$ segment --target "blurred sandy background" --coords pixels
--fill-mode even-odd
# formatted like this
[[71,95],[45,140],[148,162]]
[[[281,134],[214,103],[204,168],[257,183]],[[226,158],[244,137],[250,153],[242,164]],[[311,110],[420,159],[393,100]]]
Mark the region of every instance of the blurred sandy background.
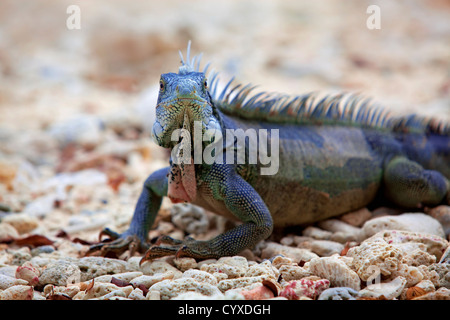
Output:
[[[66,194],[59,189],[44,201],[50,187],[44,183],[60,172],[75,172],[93,168],[107,175],[108,182],[126,204],[127,218],[131,216],[143,179],[156,167],[163,165],[162,157],[147,133],[151,125],[160,73],[177,71],[179,64],[178,50],[185,50],[188,40],[192,40],[192,53],[204,52],[203,61],[211,61],[214,69],[222,72],[224,81],[234,74],[238,82],[259,84],[261,90],[298,93],[314,90],[342,90],[362,92],[396,112],[415,112],[450,120],[450,2],[446,0],[422,1],[417,0],[389,1],[364,0],[276,1],[142,1],[99,0],[95,1],[1,0],[0,9],[0,201],[14,211],[33,211],[47,213],[61,205],[61,199],[75,199],[77,207],[62,207],[69,212],[78,212],[81,204],[94,208],[88,191]],[[381,30],[370,30],[366,27],[367,7],[373,3],[381,8]],[[81,10],[81,30],[68,30],[66,9],[69,5],[78,5]],[[41,199],[41,208],[31,205]],[[75,185],[86,177],[68,183]],[[99,196],[105,205],[108,192],[107,196]],[[55,227],[61,222],[54,218]]]

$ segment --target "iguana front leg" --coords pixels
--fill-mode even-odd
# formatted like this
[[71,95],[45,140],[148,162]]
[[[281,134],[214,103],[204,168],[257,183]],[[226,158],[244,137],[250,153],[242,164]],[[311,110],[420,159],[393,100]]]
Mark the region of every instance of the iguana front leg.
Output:
[[404,157],[393,157],[385,166],[384,175],[383,179],[386,191],[386,196],[399,205],[406,207],[419,207],[423,205],[437,205],[444,201],[449,201],[450,187],[449,181],[438,171],[430,170],[426,170],[419,164]]
[[271,234],[273,227],[272,217],[267,207],[257,192],[243,179],[235,172],[232,166],[224,165],[214,165],[204,182],[210,190],[209,196],[213,198],[213,202],[223,201],[226,207],[229,211],[244,223],[208,241],[197,241],[190,238],[184,241],[176,240],[166,236],[159,241],[159,244],[152,247],[147,251],[141,262],[167,255],[186,256],[201,259],[214,258],[235,255],[247,248],[251,248],[261,240],[265,239]]
[[121,234],[119,234],[106,228],[101,233],[109,236],[114,240],[111,242],[101,243],[91,246],[87,254],[100,250],[105,254],[110,251],[118,252],[118,254],[122,253],[128,249],[132,252],[136,250],[143,252],[148,248],[147,242],[149,230],[153,223],[161,205],[163,196],[167,196],[168,182],[167,177],[170,167],[166,167],[151,174],[144,183],[143,189],[138,200],[133,217],[128,230]]

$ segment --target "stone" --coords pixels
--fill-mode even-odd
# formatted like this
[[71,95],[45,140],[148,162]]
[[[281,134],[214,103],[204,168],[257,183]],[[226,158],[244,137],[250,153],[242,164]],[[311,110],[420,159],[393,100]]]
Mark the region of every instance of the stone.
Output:
[[6,223],[9,224],[15,228],[20,235],[30,232],[38,227],[38,219],[34,216],[24,213],[20,213],[16,214],[11,214],[6,216],[2,219],[2,223]]
[[204,209],[200,207],[187,203],[183,203],[174,205],[171,209],[172,222],[179,228],[190,234],[201,234],[206,232],[209,228],[209,221]]
[[341,260],[340,261],[338,257],[334,256],[332,257],[328,257],[316,258],[312,259],[309,263],[309,269],[313,274],[318,276],[318,277],[327,279],[330,281],[330,285],[336,287],[347,287],[356,290],[360,290],[360,279],[357,273],[349,268],[346,263]]
[[362,298],[368,298],[383,299],[391,300],[398,297],[402,292],[405,286],[407,281],[402,277],[397,277],[389,282],[372,284],[368,286],[359,292],[359,296]]
[[323,291],[329,288],[330,284],[329,280],[325,279],[311,279],[306,278],[296,281],[292,281],[288,282],[278,296],[285,297],[289,300],[298,300],[304,296],[311,299],[317,299]]
[[13,286],[18,285],[27,285],[28,283],[28,281],[22,279],[18,279],[1,274],[0,275],[0,290],[5,290]]
[[100,282],[96,284],[94,280],[94,285],[90,288],[86,290],[86,294],[84,295],[83,300],[86,300],[95,298],[99,298],[109,294],[108,298],[114,296],[121,296],[126,297],[130,294],[133,289],[132,285],[124,287],[119,287],[112,283],[106,283]]
[[[404,231],[390,230],[380,232],[372,236],[371,239],[382,238],[386,243],[392,244],[401,249],[405,244],[414,245],[421,244],[425,245],[424,249],[425,249],[427,253],[436,257],[436,261],[440,260],[449,243],[448,241],[441,237],[423,233]],[[421,247],[416,247],[417,249],[421,249]],[[368,238],[366,241],[370,241]]]
[[199,282],[204,283],[202,282],[208,283],[212,285],[217,285],[218,283],[217,279],[211,273],[204,271],[192,269],[185,271],[182,276],[182,278],[191,278]]
[[380,275],[389,276],[398,269],[403,257],[402,251],[393,245],[389,244],[382,239],[378,238],[371,238],[366,240],[359,246],[353,247],[348,250],[347,255],[349,257],[353,257],[352,267],[363,281],[369,280],[369,278],[376,277]]
[[305,262],[310,260],[314,258],[319,256],[307,249],[293,247],[281,245],[277,243],[273,242],[267,242],[266,248],[262,249],[261,258],[265,259],[269,259],[278,255],[281,255],[290,258],[296,262],[305,261]]
[[324,230],[313,226],[309,226],[303,230],[302,235],[308,237],[310,237],[319,240],[329,240],[331,237],[333,233],[329,231]]
[[28,282],[29,285],[34,286],[38,284],[39,283],[39,279],[40,271],[38,268],[28,261],[23,264],[23,265],[18,267],[16,270],[15,277],[18,279],[22,279]]
[[101,257],[84,257],[79,259],[77,263],[77,267],[80,272],[80,281],[86,281],[103,275],[114,274],[122,273],[126,271],[126,267],[127,263],[121,260]]
[[230,278],[235,278],[242,277],[247,271],[249,267],[248,262],[244,257],[238,256],[232,257],[223,257],[219,259],[216,263],[206,264],[201,266],[200,270],[208,272],[212,274],[217,273],[221,273],[225,274]]
[[34,294],[33,288],[32,286],[24,285],[17,285],[9,287],[5,290],[0,292],[0,300],[30,300],[33,298]]
[[142,275],[130,280],[130,282],[133,286],[137,287],[141,285],[146,286],[144,287],[149,288],[156,283],[165,280],[170,280],[174,278],[174,273],[171,271],[167,271],[164,273],[159,273],[152,275]]
[[431,292],[416,298],[413,300],[450,300],[450,289],[443,287],[442,287],[437,290],[433,292]]
[[173,274],[173,278],[175,279],[181,277],[182,273],[182,272],[167,262],[162,260],[153,260],[155,261],[150,261],[146,262],[140,267],[140,271],[142,271],[144,275],[155,275],[161,273],[171,272]]
[[81,282],[81,273],[80,269],[77,264],[62,259],[49,263],[43,270],[39,278],[39,284],[43,286],[48,284],[52,284],[58,286],[64,286],[76,283]]
[[334,233],[338,233],[345,234],[348,239],[352,241],[361,241],[365,238],[364,233],[361,228],[356,227],[338,219],[328,219],[318,223],[318,226],[323,229]]
[[334,254],[340,254],[344,248],[344,245],[340,243],[334,241],[324,240],[314,240],[309,242],[307,248],[311,250],[313,252],[322,257],[326,256],[330,256]]
[[438,286],[443,287],[450,289],[450,264],[446,263],[436,263],[429,266],[428,267],[428,271],[433,271],[437,273],[439,278],[438,282]]
[[323,291],[319,297],[318,300],[356,300],[359,296],[359,292],[351,288],[345,287],[333,287],[335,288],[330,288]]
[[245,290],[241,291],[241,293],[245,298],[247,300],[264,300],[269,299],[274,297],[274,294],[272,290],[263,285],[262,285],[250,290]]
[[385,216],[376,218],[369,220],[363,225],[362,229],[366,237],[370,237],[379,232],[389,230],[393,230],[408,231],[428,234],[438,236],[444,238],[445,234],[441,224],[435,219],[428,215],[421,213],[406,213],[396,216]]
[[340,216],[339,219],[344,222],[355,227],[360,227],[368,220],[372,217],[372,213],[366,208],[361,208],[359,210],[347,213]]
[[10,241],[19,237],[19,233],[18,232],[12,225],[5,223],[1,222],[3,223],[0,223],[0,240],[1,242],[5,242]]
[[282,275],[282,279],[286,281],[299,280],[306,277],[313,275],[311,271],[296,264],[284,264],[279,267],[279,270],[281,277]]
[[446,237],[449,237],[450,233],[450,206],[446,205],[443,205],[432,208],[426,208],[425,211],[426,213],[435,219],[440,222],[444,230]]
[[149,290],[155,290],[160,292],[161,300],[167,300],[175,297],[183,293],[188,292],[196,292],[208,296],[216,295],[220,295],[221,293],[217,287],[207,283],[201,283],[193,279],[189,278],[181,278],[173,280],[164,280],[155,284],[151,286]]
[[242,288],[246,288],[244,289],[249,290],[253,289],[253,285],[262,283],[263,281],[271,279],[271,277],[269,276],[261,275],[263,276],[249,277],[242,277],[230,279],[220,280],[217,287],[223,292],[224,292],[231,289]]

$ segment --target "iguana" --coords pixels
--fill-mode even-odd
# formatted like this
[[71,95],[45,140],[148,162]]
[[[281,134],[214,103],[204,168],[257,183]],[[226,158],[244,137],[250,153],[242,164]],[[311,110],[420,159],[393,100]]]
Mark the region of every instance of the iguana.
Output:
[[[211,83],[207,81],[206,74],[209,64],[200,72],[200,56],[190,59],[190,46],[189,42],[186,61],[181,53],[181,66],[178,73],[162,73],[152,135],[157,144],[173,150],[170,165],[153,173],[146,179],[128,230],[121,234],[105,229],[102,233],[110,236],[113,241],[92,246],[90,252],[99,250],[103,252],[148,249],[140,262],[167,255],[186,256],[202,259],[234,255],[270,236],[275,226],[289,226],[314,222],[361,208],[369,204],[380,192],[394,203],[403,207],[432,206],[450,201],[450,127],[448,123],[413,115],[402,117],[389,116],[385,110],[366,98],[348,93],[321,95],[314,92],[292,97],[286,95],[264,93],[252,94],[254,86],[233,85],[234,79],[230,80],[223,90],[219,90],[217,73],[212,72]],[[165,195],[175,202],[189,202],[221,215],[243,221],[238,226],[208,241],[197,241],[189,237],[183,241],[163,236],[150,249],[146,243],[149,232]],[[259,136],[253,141],[249,135],[243,147],[238,140],[217,139],[211,132],[221,132],[225,138],[227,129],[255,129],[268,135],[278,146],[270,146],[273,156],[278,149],[278,170],[273,174],[261,174],[267,163],[258,158],[256,162],[249,161],[251,148],[263,139]],[[175,163],[174,156],[192,156],[196,151],[194,146],[200,140],[200,153],[218,142],[220,147],[210,154],[217,161],[195,163],[192,159]],[[231,160],[237,160],[235,149],[245,152],[245,163],[218,161],[233,152]]]

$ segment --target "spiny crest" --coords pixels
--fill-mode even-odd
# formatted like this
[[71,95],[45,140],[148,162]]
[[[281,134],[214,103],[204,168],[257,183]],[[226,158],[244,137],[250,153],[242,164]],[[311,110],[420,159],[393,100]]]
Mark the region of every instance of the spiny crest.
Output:
[[[413,114],[406,116],[393,116],[385,109],[368,98],[360,95],[350,93],[322,94],[318,92],[312,92],[301,95],[293,96],[276,93],[260,92],[253,95],[252,91],[257,87],[250,84],[245,85],[239,84],[233,85],[234,77],[228,81],[223,89],[218,89],[219,78],[217,72],[211,71],[209,75],[210,79],[210,94],[215,105],[224,113],[247,119],[254,120],[299,124],[340,124],[369,127],[385,128],[397,132],[431,132],[450,136],[450,124],[443,121]],[[200,72],[201,53],[190,60],[191,41],[188,42],[186,61],[180,51],[182,65],[179,69],[179,74],[185,74],[194,71]],[[206,73],[210,65],[208,62],[202,72]]]

